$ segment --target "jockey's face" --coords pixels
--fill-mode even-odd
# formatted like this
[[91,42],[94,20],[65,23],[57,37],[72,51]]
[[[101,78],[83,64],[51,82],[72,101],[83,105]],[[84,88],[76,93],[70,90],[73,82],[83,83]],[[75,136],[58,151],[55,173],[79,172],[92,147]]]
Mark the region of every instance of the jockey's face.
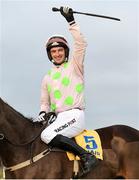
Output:
[[50,51],[52,58],[55,62],[57,64],[62,64],[65,60],[65,49],[62,47],[54,47],[50,49]]

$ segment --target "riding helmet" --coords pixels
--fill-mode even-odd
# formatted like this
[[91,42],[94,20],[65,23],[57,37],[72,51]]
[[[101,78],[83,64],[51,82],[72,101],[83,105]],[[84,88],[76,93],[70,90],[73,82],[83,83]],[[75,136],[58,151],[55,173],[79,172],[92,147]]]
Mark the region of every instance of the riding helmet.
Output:
[[69,56],[69,46],[67,41],[63,36],[59,35],[55,36],[53,36],[49,38],[46,44],[46,49],[48,57],[50,60],[51,61],[52,61],[52,57],[50,51],[51,48],[56,47],[63,47],[65,50],[65,61],[67,61]]

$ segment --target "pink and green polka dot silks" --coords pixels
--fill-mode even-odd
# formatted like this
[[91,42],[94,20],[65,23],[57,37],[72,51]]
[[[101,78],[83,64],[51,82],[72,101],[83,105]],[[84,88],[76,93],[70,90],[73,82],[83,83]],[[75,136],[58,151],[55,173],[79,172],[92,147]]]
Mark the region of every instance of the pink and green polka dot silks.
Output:
[[43,111],[50,112],[48,111],[62,112],[70,109],[77,108],[84,109],[85,104],[84,103],[84,68],[83,70],[84,65],[83,65],[86,47],[87,45],[85,40],[83,36],[80,31],[78,24],[74,24],[69,27],[69,28],[74,40],[74,46],[71,59],[70,61],[58,66],[53,65],[52,69],[47,73],[43,79],[41,89],[41,111]]

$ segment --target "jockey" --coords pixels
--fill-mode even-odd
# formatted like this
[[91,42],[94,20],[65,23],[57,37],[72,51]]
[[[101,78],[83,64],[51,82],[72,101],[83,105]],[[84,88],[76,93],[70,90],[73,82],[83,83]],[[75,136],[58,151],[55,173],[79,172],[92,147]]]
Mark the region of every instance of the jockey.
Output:
[[67,7],[60,7],[60,13],[62,14],[69,24],[69,30],[72,35],[74,42],[74,47],[72,56],[69,62],[69,46],[67,40],[62,36],[56,35],[49,38],[46,45],[46,49],[48,56],[49,60],[53,63],[53,67],[44,77],[42,81],[41,92],[41,103],[40,112],[38,117],[35,121],[44,121],[50,112],[54,112],[52,118],[49,119],[53,120],[54,115],[57,119],[53,122],[49,122],[49,126],[45,128],[41,134],[41,138],[44,142],[52,147],[56,147],[66,151],[69,151],[80,157],[83,168],[84,174],[88,173],[93,167],[95,167],[98,161],[94,155],[88,152],[78,145],[76,143],[72,138],[81,133],[85,129],[84,112],[84,72],[83,65],[85,53],[86,48],[87,44],[83,36],[80,31],[79,26],[75,23],[72,9]]

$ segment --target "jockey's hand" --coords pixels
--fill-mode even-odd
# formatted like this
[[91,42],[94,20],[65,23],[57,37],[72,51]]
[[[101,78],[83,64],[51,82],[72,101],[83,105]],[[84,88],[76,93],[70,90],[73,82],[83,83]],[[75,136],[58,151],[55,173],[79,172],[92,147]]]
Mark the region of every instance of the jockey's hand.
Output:
[[51,124],[56,120],[57,116],[55,112],[48,112],[46,115],[48,120],[47,123],[49,126]]
[[39,115],[36,119],[35,118],[33,122],[38,122],[47,121],[46,113],[47,114],[45,111],[41,111],[39,114]]
[[39,114],[39,116],[32,122],[44,122],[44,121],[48,124],[50,124],[54,122],[57,116],[55,112],[50,112],[46,113],[45,111],[41,111]]
[[76,23],[75,22],[74,19],[73,12],[72,8],[66,7],[60,7],[60,13],[64,16],[68,23],[74,22],[72,24]]

